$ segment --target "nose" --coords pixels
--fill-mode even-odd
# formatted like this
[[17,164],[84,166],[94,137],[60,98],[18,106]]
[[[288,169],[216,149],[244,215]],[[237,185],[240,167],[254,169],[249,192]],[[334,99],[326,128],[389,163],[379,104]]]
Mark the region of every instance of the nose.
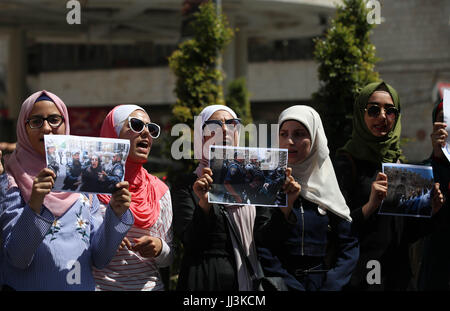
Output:
[[288,144],[290,145],[294,145],[294,142],[292,136],[289,136],[288,139]]
[[381,107],[380,110],[379,118],[380,117],[382,118],[385,119],[387,115],[386,116],[386,111],[384,107]]
[[42,131],[45,133],[50,133],[52,132],[52,128],[49,124],[47,120],[43,120],[43,124],[41,130]]

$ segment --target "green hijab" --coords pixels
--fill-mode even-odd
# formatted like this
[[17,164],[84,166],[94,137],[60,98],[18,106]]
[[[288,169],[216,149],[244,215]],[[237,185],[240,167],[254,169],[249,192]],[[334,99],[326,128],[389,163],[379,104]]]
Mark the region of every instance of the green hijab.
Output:
[[[343,151],[349,153],[354,157],[358,159],[365,160],[376,163],[391,163],[396,162],[398,158],[402,156],[402,152],[400,148],[401,123],[400,102],[398,95],[395,89],[383,81],[368,84],[363,88],[354,103],[353,110],[353,125],[352,136],[342,148],[338,149],[337,154]],[[365,109],[370,97],[383,83],[386,86],[395,106],[399,111],[399,115],[393,128],[388,134],[382,137],[377,137],[372,134],[368,128],[364,120]]]

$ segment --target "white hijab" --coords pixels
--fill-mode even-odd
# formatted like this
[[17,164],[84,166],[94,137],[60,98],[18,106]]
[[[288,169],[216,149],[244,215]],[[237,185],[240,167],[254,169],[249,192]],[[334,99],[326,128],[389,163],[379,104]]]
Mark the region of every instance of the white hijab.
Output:
[[327,144],[327,140],[319,114],[312,108],[308,106],[298,105],[286,109],[280,114],[278,122],[280,130],[283,122],[290,120],[294,120],[299,122],[304,125],[311,135],[311,149],[310,153],[304,161],[300,163],[290,164],[287,166],[292,167],[292,174],[301,186],[301,196],[310,201],[319,205],[319,212],[323,213],[326,210],[330,211],[344,219],[351,222],[350,211],[340,190],[332,163],[329,156],[329,150]]
[[195,159],[200,159],[200,162],[195,172],[200,178],[203,167],[208,167],[208,162],[209,154],[207,153],[203,155],[204,144],[203,127],[204,123],[217,111],[222,110],[229,112],[233,118],[237,118],[236,113],[230,108],[226,106],[222,105],[212,105],[204,108],[199,115],[194,121],[194,153]]
[[[245,252],[253,266],[255,270],[257,266],[257,258],[256,249],[253,237],[254,222],[256,215],[256,209],[254,205],[235,206],[225,205],[225,207],[236,224]],[[226,106],[220,105],[212,105],[204,108],[194,122],[194,153],[196,159],[201,159],[195,173],[200,177],[202,173],[202,169],[209,166],[209,154],[202,155],[204,146],[203,125],[216,111],[223,110],[229,112],[233,118],[237,118],[236,114],[233,110]],[[236,263],[238,282],[240,291],[248,291],[252,290],[252,281],[250,278],[249,272],[245,264],[244,258],[242,258],[238,248],[238,242],[232,234],[231,237]]]
[[136,110],[141,110],[145,112],[145,111],[142,107],[135,105],[120,105],[115,109],[113,117],[114,119],[115,130],[118,138],[125,121],[127,120],[129,115]]

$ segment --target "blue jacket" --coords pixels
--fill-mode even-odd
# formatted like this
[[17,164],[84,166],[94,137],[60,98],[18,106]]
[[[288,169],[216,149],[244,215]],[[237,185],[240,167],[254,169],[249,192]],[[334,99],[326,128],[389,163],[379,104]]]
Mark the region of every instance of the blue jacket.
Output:
[[[317,205],[300,197],[295,203],[292,211],[294,216],[292,223],[287,221],[279,207],[258,207],[255,222],[255,237],[261,264],[266,276],[279,276],[283,277],[288,287],[294,290],[341,290],[347,284],[356,265],[359,255],[359,245],[356,235],[352,230],[351,223],[329,212],[324,215],[320,214]],[[327,272],[302,275],[298,272],[308,269],[317,270],[329,270]]]

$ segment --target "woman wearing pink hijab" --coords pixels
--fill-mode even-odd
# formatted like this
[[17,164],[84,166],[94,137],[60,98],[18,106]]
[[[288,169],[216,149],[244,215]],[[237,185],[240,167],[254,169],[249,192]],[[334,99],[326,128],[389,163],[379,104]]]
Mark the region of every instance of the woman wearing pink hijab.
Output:
[[[101,130],[101,137],[130,139],[130,150],[125,165],[125,176],[124,180],[129,182],[132,199],[130,209],[134,215],[135,223],[128,233],[115,257],[107,267],[101,270],[95,269],[96,290],[125,290],[138,291],[165,290],[158,268],[169,266],[173,260],[172,233],[172,208],[170,192],[167,186],[160,180],[146,171],[143,166],[147,161],[153,141],[159,136],[160,128],[157,124],[151,122],[149,116],[143,108],[135,105],[121,105],[114,108],[107,116],[103,123]],[[107,204],[111,198],[107,195],[98,195],[101,202]]]
[[17,146],[15,151],[5,159],[5,170],[0,163],[0,221],[3,241],[1,259],[4,286],[16,290],[95,290],[95,284],[92,272],[92,266],[100,268],[108,264],[133,222],[133,217],[128,208],[131,200],[127,182],[118,183],[103,221],[99,209],[99,203],[96,197],[78,193],[53,192],[55,173],[46,167],[44,135],[66,135],[70,134],[69,117],[66,107],[60,98],[50,92],[44,90],[35,93],[26,99],[22,105],[17,124]]

